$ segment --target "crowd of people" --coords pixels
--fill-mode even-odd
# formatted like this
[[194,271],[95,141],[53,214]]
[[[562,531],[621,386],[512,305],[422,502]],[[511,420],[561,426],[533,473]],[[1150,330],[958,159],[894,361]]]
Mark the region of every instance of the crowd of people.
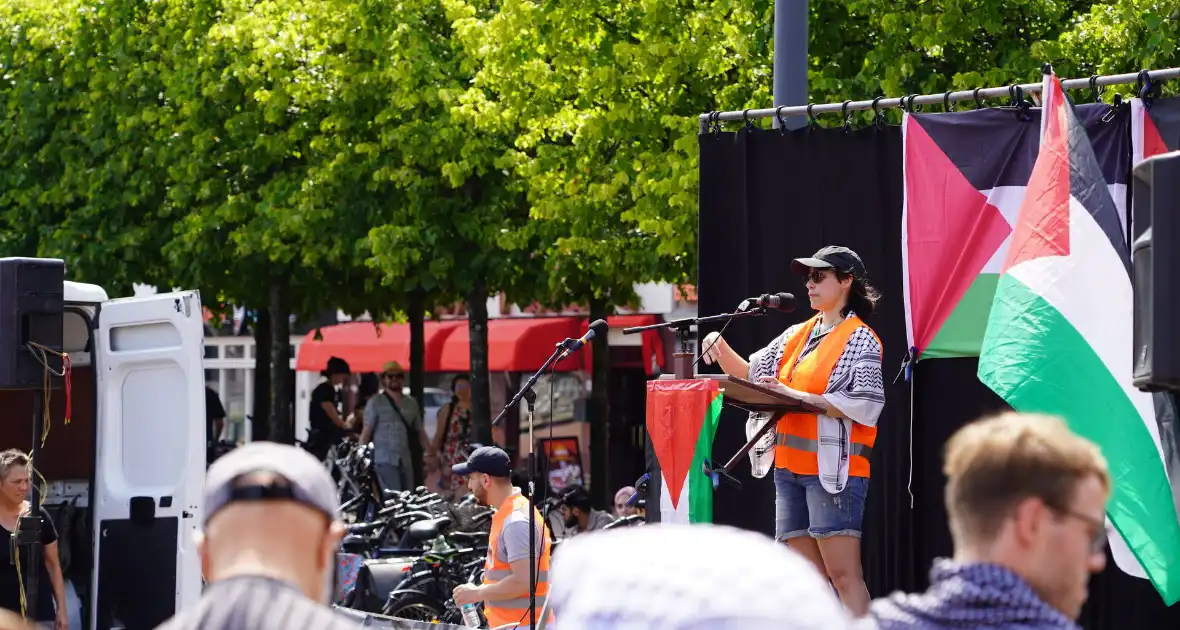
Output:
[[[1111,485],[1106,463],[1096,446],[1072,432],[1056,417],[1008,412],[969,424],[954,435],[945,449],[946,503],[955,547],[953,557],[937,560],[931,569],[929,590],[913,594],[896,593],[871,601],[862,613],[846,605],[831,578],[794,547],[756,533],[711,525],[654,525],[577,535],[553,558],[547,524],[536,513],[537,554],[529,553],[528,501],[512,483],[510,457],[498,447],[481,447],[453,469],[479,503],[496,508],[483,584],[457,587],[455,603],[481,603],[490,627],[516,623],[528,628],[530,561],[537,564],[536,609],[538,624],[561,630],[617,627],[677,630],[771,628],[791,630],[915,630],[963,628],[1073,630],[1086,597],[1088,577],[1105,566],[1103,514]],[[328,608],[333,556],[344,528],[335,515],[339,504],[330,474],[316,458],[291,446],[254,442],[227,455],[211,466],[206,489],[206,512],[200,547],[209,587],[199,604],[182,612],[164,628],[362,627]],[[578,520],[580,507],[562,510],[569,523]]]
[[[335,559],[344,531],[336,485],[325,463],[334,444],[349,436],[372,445],[378,482],[389,491],[420,486],[427,471],[439,471],[443,489],[494,508],[482,583],[455,587],[455,604],[480,604],[490,627],[550,627],[562,630],[614,628],[681,630],[773,628],[787,630],[1076,630],[1090,575],[1103,569],[1106,559],[1105,506],[1112,490],[1110,473],[1100,450],[1056,417],[1010,411],[982,419],[956,431],[945,448],[945,501],[955,552],[933,563],[927,591],[871,598],[861,573],[860,541],[871,454],[884,401],[880,340],[864,321],[878,299],[858,255],[844,247],[828,247],[791,265],[804,281],[815,316],[791,328],[746,359],[715,333],[704,338],[704,358],[730,374],[768,385],[819,410],[815,413],[751,414],[747,422],[753,476],[772,474],[776,492],[775,537],[714,525],[651,525],[607,530],[609,524],[638,510],[635,488],[620,488],[609,511],[598,509],[582,486],[565,487],[546,518],[513,483],[513,461],[495,445],[466,449],[470,410],[466,378],[452,382],[453,401],[439,412],[437,436],[427,437],[417,403],[402,394],[405,372],[396,361],[383,366],[380,390],[345,417],[339,388],[351,372],[346,362],[334,357],[323,372],[327,378],[312,394],[311,432],[304,449],[266,442],[252,442],[218,458],[208,469],[198,547],[207,587],[200,601],[160,627],[166,629],[363,628],[356,620],[329,607]],[[15,567],[28,560],[22,553],[0,558],[0,606],[24,611],[41,628],[64,630],[67,624],[52,520],[42,511],[45,580],[36,602],[25,602]],[[23,452],[0,452],[0,526],[11,535],[28,509],[31,467]],[[760,433],[773,420],[776,431]]]
[[[925,593],[889,595],[871,602],[862,613],[849,606],[832,579],[795,548],[759,534],[713,525],[652,525],[601,532],[592,531],[595,509],[583,510],[576,497],[561,511],[564,523],[593,533],[575,536],[551,559],[547,526],[537,513],[537,555],[529,553],[528,502],[512,483],[509,456],[497,447],[482,447],[451,469],[480,503],[497,508],[483,583],[455,589],[456,603],[482,602],[487,619],[516,624],[528,615],[529,563],[538,562],[537,615],[559,630],[616,627],[665,629],[744,628],[883,630],[963,628],[1073,630],[1087,594],[1088,576],[1103,569],[1105,558],[1104,509],[1111,490],[1110,474],[1099,449],[1054,417],[1008,412],[967,425],[950,439],[945,454],[946,503],[955,549],[952,557],[935,561]],[[208,470],[198,548],[208,586],[199,603],[185,608],[162,628],[357,628],[360,623],[329,608],[335,556],[344,531],[335,483],[323,462],[298,447],[255,441],[220,457]],[[0,525],[11,533],[15,519],[27,509],[30,464],[21,452],[0,453]],[[29,611],[40,628],[65,627],[50,518],[43,512],[46,583],[52,585]],[[0,576],[0,595],[10,607],[20,600],[14,576]]]

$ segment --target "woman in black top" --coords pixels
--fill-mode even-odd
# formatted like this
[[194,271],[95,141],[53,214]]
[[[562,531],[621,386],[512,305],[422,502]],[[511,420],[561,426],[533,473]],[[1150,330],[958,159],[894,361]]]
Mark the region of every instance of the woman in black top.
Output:
[[[17,546],[15,533],[20,516],[29,514],[30,504],[26,501],[30,488],[30,462],[26,454],[15,449],[0,452],[0,528],[3,539],[0,549],[0,608],[22,613],[26,618],[34,620],[42,627],[52,627],[56,630],[66,630],[68,626],[64,581],[59,560],[56,529],[48,513],[41,508],[41,537],[43,564],[39,572],[36,602],[26,601],[26,579],[31,555],[28,545]],[[13,548],[19,548],[18,562],[13,561]]]
[[311,393],[309,404],[309,433],[305,448],[318,459],[324,460],[332,446],[338,445],[351,430],[346,419],[343,415],[342,396],[339,388],[351,373],[349,363],[337,357],[331,357],[327,363],[326,369],[320,373],[329,379],[316,386]]

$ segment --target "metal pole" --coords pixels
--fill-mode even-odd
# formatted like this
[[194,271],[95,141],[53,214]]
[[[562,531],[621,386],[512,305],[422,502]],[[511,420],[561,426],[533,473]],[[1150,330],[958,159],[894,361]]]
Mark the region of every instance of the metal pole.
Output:
[[[711,121],[726,122],[776,117],[776,113],[783,117],[807,115],[809,106],[812,114],[839,113],[846,107],[841,103],[827,103],[796,106],[705,113],[698,116],[701,132],[706,131]],[[881,110],[902,106],[903,102],[908,106],[942,105],[946,102],[982,100],[1008,97],[1013,86],[1004,86],[952,92],[880,99],[876,104],[876,109]],[[1125,84],[1136,84],[1142,73],[1136,72],[1113,75],[1098,76],[1094,80],[1095,87]],[[1180,78],[1180,67],[1147,71],[1151,81]],[[1091,78],[1062,80],[1063,89],[1081,89],[1091,87]],[[871,99],[847,103],[847,111],[861,111],[874,109],[874,103]],[[1039,82],[1018,85],[1025,94],[1039,94],[1043,85]]]
[[[807,104],[808,40],[809,0],[775,0],[774,17],[773,98],[774,106],[801,106]],[[796,129],[806,125],[806,116],[797,115],[785,119],[786,128]],[[777,129],[778,123],[776,118],[773,123]]]

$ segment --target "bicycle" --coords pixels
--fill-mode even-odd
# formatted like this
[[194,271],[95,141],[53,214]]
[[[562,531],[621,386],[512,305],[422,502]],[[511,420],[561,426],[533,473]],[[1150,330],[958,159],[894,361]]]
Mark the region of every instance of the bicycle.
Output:
[[436,538],[432,550],[413,563],[407,575],[389,595],[381,613],[383,615],[419,621],[463,624],[462,613],[450,597],[456,585],[467,583],[482,584],[482,573],[487,550],[485,545],[460,548],[450,544],[444,536]]

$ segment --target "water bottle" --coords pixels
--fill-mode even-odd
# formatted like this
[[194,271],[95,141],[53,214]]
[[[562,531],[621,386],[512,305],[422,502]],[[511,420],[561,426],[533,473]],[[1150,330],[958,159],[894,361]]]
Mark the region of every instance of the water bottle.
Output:
[[461,606],[461,611],[465,626],[473,628],[479,628],[481,624],[478,610],[476,605],[472,603],[468,603]]

